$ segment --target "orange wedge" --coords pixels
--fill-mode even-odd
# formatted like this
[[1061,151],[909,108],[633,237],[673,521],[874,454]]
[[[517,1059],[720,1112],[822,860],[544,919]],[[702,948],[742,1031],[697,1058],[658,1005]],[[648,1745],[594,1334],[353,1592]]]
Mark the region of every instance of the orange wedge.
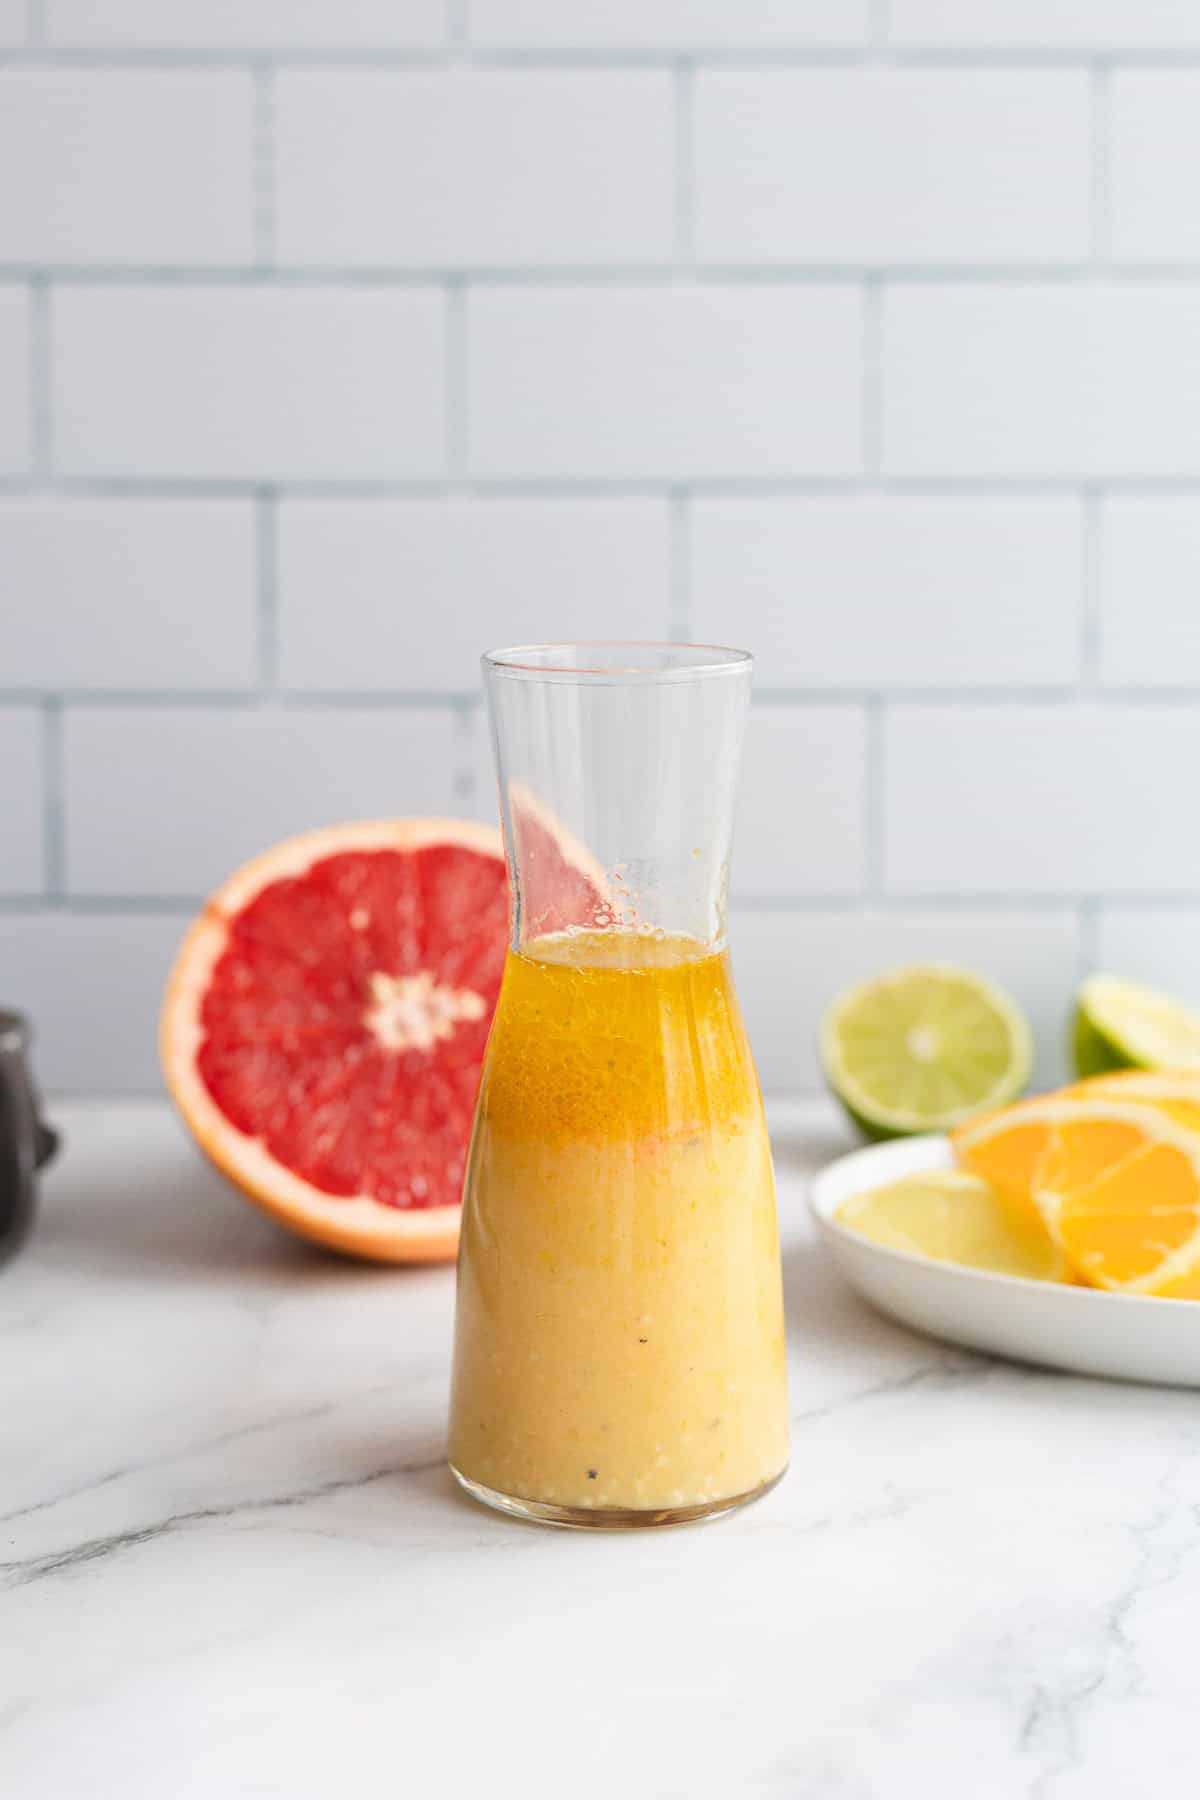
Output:
[[968,1124],[953,1135],[960,1163],[1011,1196],[1034,1204],[1071,1267],[1089,1284],[1124,1293],[1200,1299],[1200,1097],[1194,1099],[1180,1087],[1136,1094],[1115,1076],[1025,1103]]
[[1131,1070],[1099,1075],[1062,1090],[1067,1096],[1083,1098],[1105,1097],[1153,1105],[1181,1124],[1200,1130],[1200,1071],[1153,1071]]

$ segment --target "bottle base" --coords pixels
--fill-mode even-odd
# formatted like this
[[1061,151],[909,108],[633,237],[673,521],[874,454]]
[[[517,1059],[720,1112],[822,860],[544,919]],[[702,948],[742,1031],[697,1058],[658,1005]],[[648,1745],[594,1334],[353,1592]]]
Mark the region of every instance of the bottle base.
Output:
[[470,1478],[450,1463],[451,1474],[464,1491],[480,1503],[504,1514],[530,1522],[570,1529],[615,1531],[648,1529],[702,1522],[727,1515],[759,1500],[775,1488],[787,1472],[786,1466],[776,1474],[756,1487],[738,1494],[690,1505],[653,1509],[605,1507],[573,1507],[502,1493]]

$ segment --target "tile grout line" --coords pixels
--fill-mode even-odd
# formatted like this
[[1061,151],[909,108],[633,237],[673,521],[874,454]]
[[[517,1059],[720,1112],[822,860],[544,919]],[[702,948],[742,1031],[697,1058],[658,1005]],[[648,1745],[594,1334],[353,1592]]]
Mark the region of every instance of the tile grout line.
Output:
[[885,863],[884,768],[887,707],[883,694],[869,694],[864,703],[865,744],[864,751],[864,863],[863,880],[865,901],[878,905],[885,897]]
[[[1090,488],[1110,494],[1194,497],[1200,490],[1200,476],[1109,476],[1097,481],[1079,477],[870,477],[862,473],[853,476],[757,477],[692,477],[686,482],[687,492],[700,497],[801,498],[861,498],[874,493],[926,498],[1017,500],[1032,497],[1074,499]],[[551,503],[580,498],[626,499],[667,498],[683,484],[668,477],[583,477],[537,478],[501,476],[463,480],[463,492],[482,497],[537,498]],[[53,489],[64,497],[203,498],[253,498],[265,481],[253,476],[221,478],[134,476],[56,476]],[[406,479],[349,477],[345,478],[266,478],[274,493],[288,498],[432,498],[446,492],[445,476]],[[0,476],[0,495],[27,495],[39,485],[30,475]]]
[[[461,60],[483,68],[547,71],[580,68],[620,72],[633,68],[671,68],[682,55],[679,45],[528,47],[477,46],[452,34],[441,45],[405,47],[385,44],[302,46],[266,42],[182,47],[125,44],[109,47],[46,43],[41,32],[41,0],[27,0],[28,41],[0,49],[0,67],[161,68],[251,67],[268,59],[282,68],[417,71],[450,67]],[[886,0],[873,0],[871,36],[858,43],[820,45],[700,46],[683,51],[696,66],[745,70],[828,68],[853,70],[880,58],[915,70],[1108,70],[1128,68],[1194,69],[1200,65],[1200,49],[1194,41],[1152,47],[1079,45],[1024,46],[910,45],[896,42],[888,33]]]
[[861,425],[864,484],[868,489],[879,490],[883,482],[883,429],[884,383],[883,340],[886,291],[884,277],[870,274],[862,282],[862,356],[863,378]]
[[1107,274],[1111,245],[1111,72],[1107,65],[1093,64],[1089,73],[1088,122],[1089,186],[1088,200],[1090,261],[1093,278]]
[[671,493],[669,501],[669,536],[667,616],[667,638],[679,642],[688,642],[693,634],[691,593],[692,578],[691,557],[691,494],[686,488],[681,487]]
[[690,274],[696,261],[695,178],[695,66],[691,59],[679,59],[673,66],[672,90],[674,134],[673,146],[674,168],[673,256],[669,273],[672,279]]
[[[211,289],[252,286],[281,290],[335,286],[351,290],[386,288],[405,292],[442,287],[451,279],[468,279],[477,286],[535,291],[584,288],[599,294],[617,287],[670,288],[688,280],[699,288],[722,289],[742,287],[859,288],[868,280],[919,289],[979,288],[991,291],[1072,288],[1102,279],[1117,287],[1155,283],[1174,288],[1200,288],[1200,259],[1104,258],[899,262],[859,262],[783,259],[720,260],[695,256],[685,248],[670,259],[617,261],[593,260],[482,262],[455,265],[432,261],[255,260],[212,262],[131,261],[122,263],[63,260],[47,262],[0,258],[0,282],[27,281],[41,272],[61,286]],[[692,217],[680,219],[681,203],[676,197],[675,232],[686,240],[691,237]],[[264,175],[264,190],[274,183]]]
[[[1066,686],[997,688],[896,686],[883,689],[835,686],[791,688],[761,686],[756,692],[756,704],[769,708],[822,709],[830,707],[863,707],[875,701],[890,709],[915,707],[939,712],[1002,713],[1020,710],[1053,713],[1081,698],[1115,715],[1130,708],[1154,711],[1196,708],[1200,703],[1200,686],[1131,688],[1105,687],[1087,695],[1077,683]],[[0,688],[0,708],[26,708],[52,698],[97,709],[137,709],[158,707],[243,709],[254,706],[260,697],[257,688],[115,688],[68,686],[53,690],[35,684]],[[450,708],[473,703],[477,696],[470,689],[337,688],[325,689],[291,685],[278,690],[279,705],[291,710],[380,709],[395,707]],[[262,494],[274,506],[276,496],[267,488]],[[690,496],[682,489],[678,498],[685,503]]]
[[445,390],[445,439],[446,487],[460,493],[467,483],[469,446],[467,309],[468,293],[465,276],[451,276],[444,284],[445,346],[444,380]]
[[275,92],[273,64],[263,61],[252,65],[253,96],[252,153],[252,204],[253,210],[252,233],[255,271],[260,273],[273,267],[276,257]]
[[66,846],[64,708],[61,697],[48,697],[42,701],[42,746],[43,818],[46,895],[52,899],[62,897],[66,891]]
[[1080,595],[1078,696],[1082,701],[1105,697],[1102,692],[1103,610],[1103,558],[1104,502],[1102,489],[1088,484],[1082,494],[1081,591]]
[[[1031,917],[1071,916],[1098,924],[1109,905],[1151,913],[1164,918],[1200,915],[1200,892],[1165,895],[1152,892],[1115,893],[1087,896],[1071,893],[1036,894],[1002,891],[992,892],[891,894],[871,897],[859,892],[832,891],[828,893],[780,895],[740,892],[731,896],[730,909],[748,914],[874,918],[898,920],[934,914],[971,918],[991,913],[1009,914],[1016,909]],[[206,894],[31,892],[0,895],[0,916],[33,916],[49,911],[68,916],[100,916],[117,912],[190,916],[205,903]]]
[[[448,498],[459,496],[468,490],[469,425],[468,372],[468,278],[460,273],[448,276],[444,285],[445,345],[444,364],[446,478],[441,491]],[[477,810],[477,761],[475,751],[479,704],[478,695],[453,696],[452,752],[453,758],[451,789],[455,806],[468,817]],[[460,17],[455,21],[456,42],[465,42],[465,4],[459,4]],[[476,647],[479,655],[496,646],[482,643]]]
[[257,694],[249,697],[262,703],[278,701],[280,654],[280,628],[278,582],[278,513],[277,494],[269,487],[263,487],[256,493],[254,511]]
[[[454,707],[453,740],[454,762],[452,781],[452,791],[455,802],[466,816],[472,816],[478,799],[476,763],[476,735],[481,709],[475,700],[462,700]],[[481,646],[481,655],[484,650],[498,646]],[[486,722],[486,710],[482,715]]]
[[1077,980],[1081,982],[1096,969],[1099,960],[1100,930],[1102,919],[1102,903],[1098,897],[1087,897],[1078,906],[1079,950],[1077,972]]
[[33,474],[37,485],[46,485],[51,479],[53,466],[50,316],[50,284],[46,274],[36,274],[31,281],[29,289],[30,313],[30,424]]
[[[885,887],[886,830],[884,779],[886,739],[887,699],[883,691],[872,691],[864,696],[864,769],[863,816],[864,850],[863,882],[866,898],[874,904],[883,898]],[[863,283],[862,333],[862,358],[863,380],[861,424],[864,483],[867,493],[881,491],[882,467],[883,363],[883,314],[885,295],[882,279],[869,276]]]
[[[1088,211],[1089,251],[1092,280],[1099,281],[1106,276],[1111,234],[1111,80],[1108,66],[1094,62],[1088,73],[1088,148],[1089,170]],[[1079,634],[1079,698],[1085,701],[1095,695],[1101,684],[1103,528],[1103,485],[1087,482],[1081,489],[1081,584]]]

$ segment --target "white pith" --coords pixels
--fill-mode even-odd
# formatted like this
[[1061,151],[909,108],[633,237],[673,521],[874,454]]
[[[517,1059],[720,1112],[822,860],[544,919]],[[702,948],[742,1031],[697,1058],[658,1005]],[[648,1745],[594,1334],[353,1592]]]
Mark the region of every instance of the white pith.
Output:
[[430,971],[423,970],[414,975],[397,977],[376,971],[367,980],[372,1001],[364,1014],[364,1024],[382,1048],[395,1052],[430,1049],[437,1043],[451,1039],[459,1022],[482,1019],[487,1009],[484,1000],[475,990],[450,988],[436,983]]

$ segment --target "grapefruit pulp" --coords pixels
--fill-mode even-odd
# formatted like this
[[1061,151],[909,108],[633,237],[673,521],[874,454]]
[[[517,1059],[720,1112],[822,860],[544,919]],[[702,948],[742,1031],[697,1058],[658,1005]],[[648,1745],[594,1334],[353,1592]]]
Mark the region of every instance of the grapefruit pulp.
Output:
[[462,1180],[482,1058],[501,980],[508,937],[508,892],[500,835],[494,828],[457,819],[408,819],[347,824],[292,837],[244,865],[213,895],[178,951],[167,989],[160,1030],[166,1082],[185,1121],[209,1158],[261,1208],[302,1236],[343,1252],[386,1262],[452,1259],[457,1248]]

